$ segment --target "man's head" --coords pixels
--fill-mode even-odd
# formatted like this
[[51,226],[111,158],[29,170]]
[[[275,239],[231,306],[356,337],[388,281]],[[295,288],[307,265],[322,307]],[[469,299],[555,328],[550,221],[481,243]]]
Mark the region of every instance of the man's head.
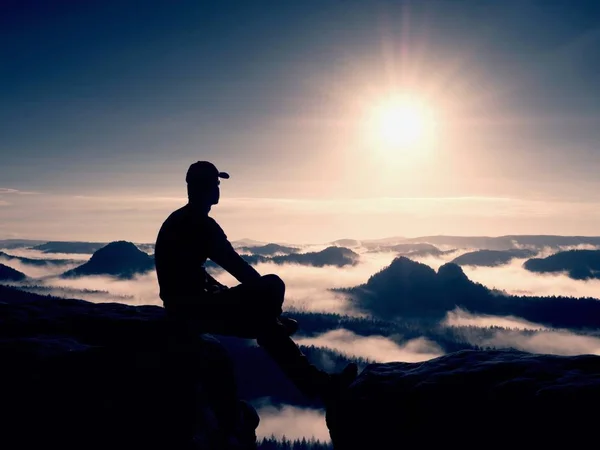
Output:
[[219,172],[215,165],[207,161],[199,161],[190,165],[186,175],[186,179],[188,192],[188,197],[190,202],[199,206],[209,207],[218,203],[220,194],[219,187],[220,182],[219,178],[229,179],[229,174],[223,172]]

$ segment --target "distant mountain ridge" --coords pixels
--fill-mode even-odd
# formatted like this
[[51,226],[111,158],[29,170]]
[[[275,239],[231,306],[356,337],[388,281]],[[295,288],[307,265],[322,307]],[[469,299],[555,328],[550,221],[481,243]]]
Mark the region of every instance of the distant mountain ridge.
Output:
[[[332,266],[341,267],[354,265],[358,263],[361,256],[348,248],[332,246],[318,252],[296,253],[271,257],[259,255],[242,255],[243,259],[250,264],[267,263],[274,263],[279,265],[286,264],[296,264],[317,267]],[[219,268],[217,264],[209,260],[204,264],[208,268]]]
[[274,243],[270,243],[262,246],[247,246],[238,248],[239,251],[243,251],[257,255],[266,256],[271,256],[281,254],[289,254],[298,252],[300,249],[297,247],[286,246]]
[[51,241],[33,247],[34,250],[38,250],[47,253],[61,253],[84,254],[91,254],[108,244],[104,243],[94,242],[81,242],[59,241]]
[[567,272],[569,277],[577,280],[600,279],[600,250],[571,250],[569,251],[559,252],[545,258],[534,258],[529,260],[524,263],[524,268],[532,272],[541,273],[554,273]]
[[525,249],[515,249],[511,250],[478,250],[473,252],[469,252],[459,256],[451,261],[452,263],[460,265],[466,265],[488,267],[493,267],[507,264],[514,259],[519,258],[529,258],[536,255],[536,251]]
[[271,258],[272,261],[278,264],[290,263],[294,264],[309,265],[317,267],[330,266],[342,267],[350,265],[355,265],[358,261],[360,257],[359,255],[350,249],[343,247],[338,247],[332,246],[318,252],[298,253],[282,256],[276,256]]
[[427,243],[418,243],[407,243],[391,245],[377,245],[371,244],[365,245],[368,249],[368,253],[389,252],[393,252],[399,255],[410,257],[439,256],[449,252],[443,251],[431,244]]
[[368,239],[356,242],[355,246],[363,246],[370,249],[387,248],[396,245],[425,243],[437,246],[445,246],[455,248],[466,248],[496,250],[508,250],[525,248],[536,249],[546,248],[557,249],[582,245],[600,246],[600,236],[572,236],[550,235],[519,235],[489,236],[467,236],[436,235],[432,236],[422,236],[409,238],[401,237],[392,237],[380,239]]
[[508,250],[526,247],[533,248],[556,248],[583,245],[587,245],[600,246],[600,236],[571,236],[549,235],[508,235],[495,237],[481,236],[450,236],[441,235],[437,236],[426,236],[407,239],[407,242],[426,242],[436,245],[448,245],[453,247],[487,249],[490,250]]
[[0,264],[0,281],[24,281],[28,277],[23,273],[11,267],[7,266],[3,264]]
[[20,239],[4,239],[0,241],[0,248],[5,249],[11,249],[27,247],[31,247],[42,244],[48,242],[44,240]]
[[[328,245],[350,248],[364,247],[370,249],[406,244],[428,244],[436,246],[446,246],[454,248],[464,248],[498,250],[507,250],[523,248],[541,248],[545,247],[555,249],[585,245],[600,247],[600,236],[527,235],[475,236],[432,235],[434,236],[421,236],[409,238],[400,236],[376,239],[365,239],[361,240],[349,238],[340,239],[329,242]],[[0,248],[32,248],[46,252],[83,253],[90,254],[108,243],[106,242],[32,240],[26,239],[5,239],[0,241]],[[245,238],[232,241],[232,245],[236,248],[253,248],[265,246],[271,243]],[[155,243],[135,243],[139,248],[148,252],[152,251]],[[295,247],[300,246],[293,243],[275,243],[285,247]]]

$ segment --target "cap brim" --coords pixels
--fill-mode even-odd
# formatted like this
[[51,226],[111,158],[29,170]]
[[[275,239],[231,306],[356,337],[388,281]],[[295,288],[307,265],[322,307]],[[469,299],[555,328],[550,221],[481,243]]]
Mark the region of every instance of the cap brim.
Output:
[[230,177],[230,175],[228,173],[224,172],[219,172],[218,175],[220,178],[229,179]]

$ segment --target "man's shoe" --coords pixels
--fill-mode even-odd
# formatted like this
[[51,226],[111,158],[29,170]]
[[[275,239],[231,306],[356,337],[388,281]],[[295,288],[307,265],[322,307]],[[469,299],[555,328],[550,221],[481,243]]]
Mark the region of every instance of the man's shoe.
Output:
[[326,406],[329,406],[336,402],[343,393],[354,381],[358,375],[358,366],[354,363],[349,363],[340,373],[330,374],[328,382],[323,387],[321,394],[321,397]]

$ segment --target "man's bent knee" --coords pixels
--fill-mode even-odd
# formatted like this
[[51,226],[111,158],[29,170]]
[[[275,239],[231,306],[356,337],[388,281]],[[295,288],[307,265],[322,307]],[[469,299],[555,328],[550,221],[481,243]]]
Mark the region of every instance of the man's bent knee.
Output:
[[285,285],[281,278],[276,275],[266,275],[261,277],[261,281],[260,303],[264,307],[267,314],[275,317],[278,316],[282,313],[282,307],[284,299],[285,289]]
[[261,282],[268,293],[274,297],[280,298],[282,302],[285,294],[285,285],[282,279],[278,276],[274,274],[269,274],[261,277]]

